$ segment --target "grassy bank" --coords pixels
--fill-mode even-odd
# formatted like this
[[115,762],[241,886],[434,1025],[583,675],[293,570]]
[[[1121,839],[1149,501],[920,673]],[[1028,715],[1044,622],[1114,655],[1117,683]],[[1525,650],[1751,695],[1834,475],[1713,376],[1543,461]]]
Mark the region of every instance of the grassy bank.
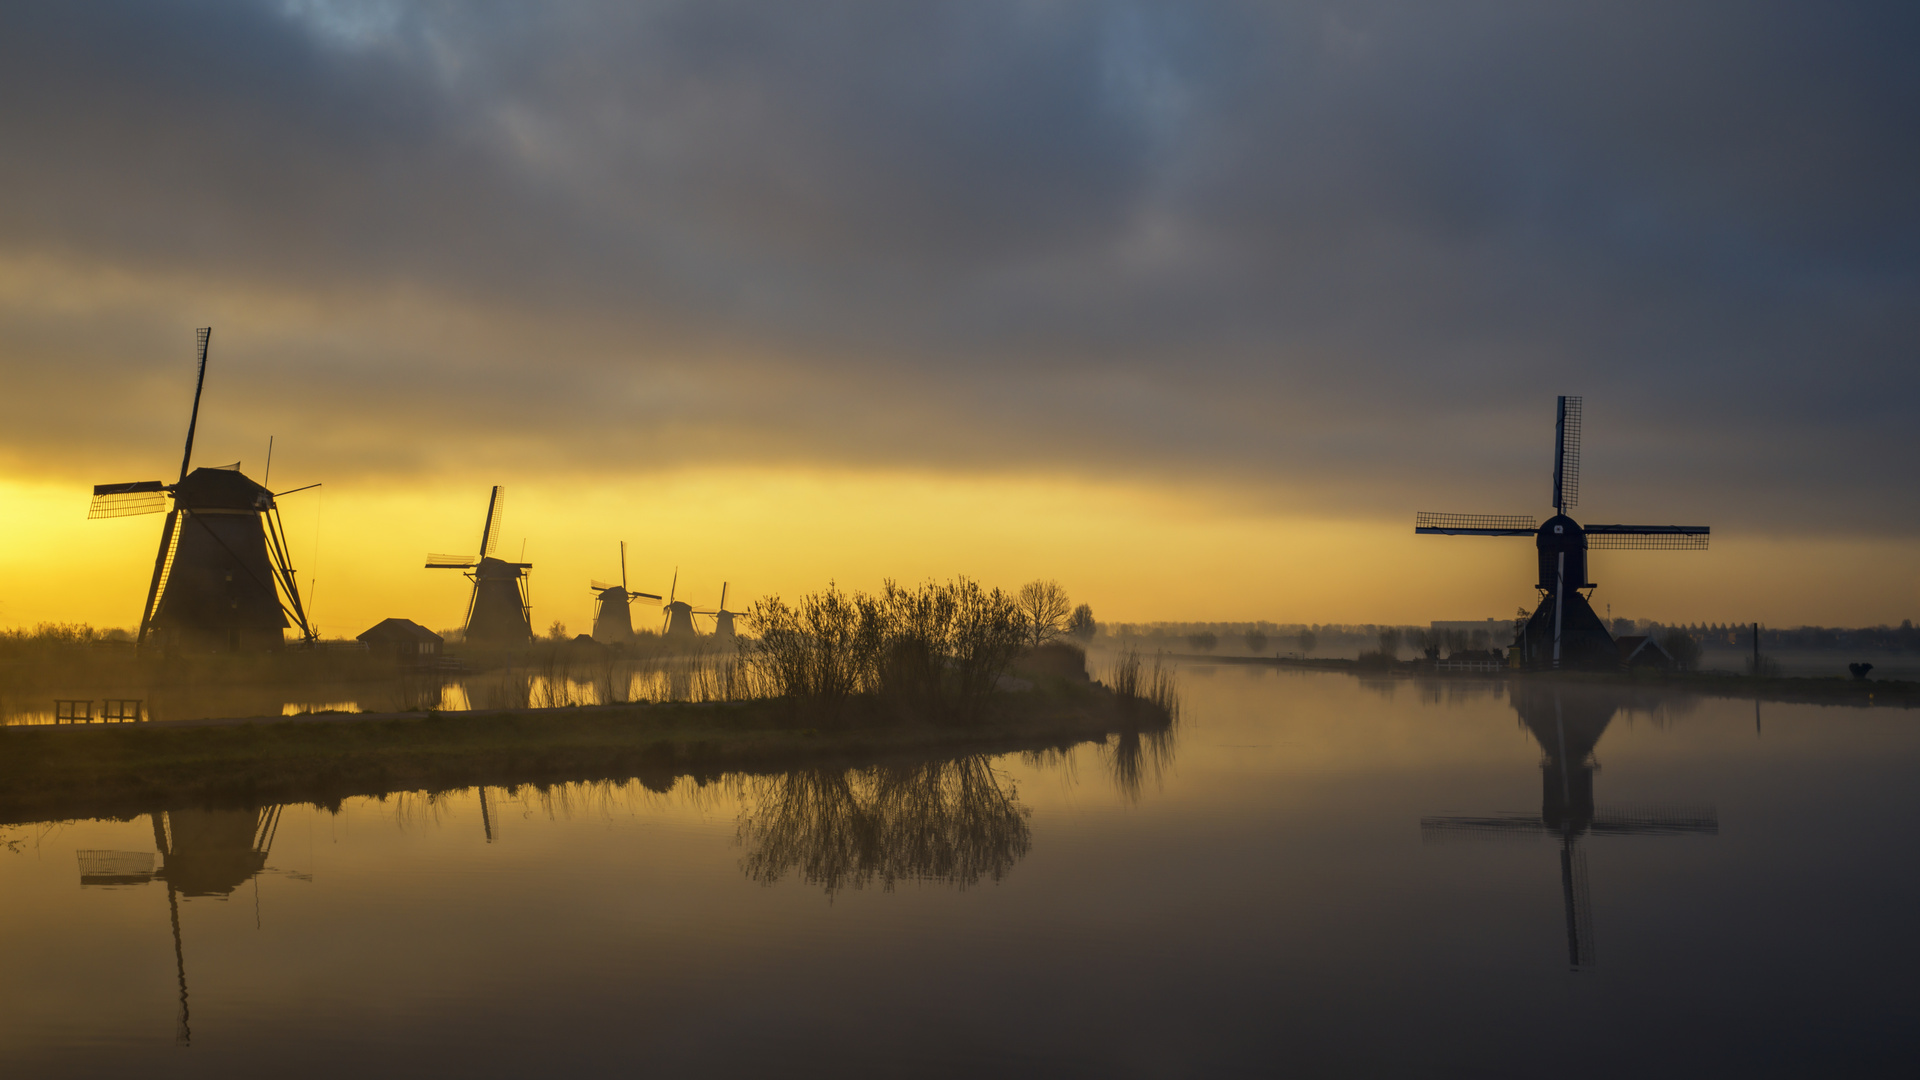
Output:
[[1149,703],[1129,701],[1089,684],[1072,691],[1002,693],[975,722],[962,725],[902,721],[881,709],[844,711],[822,725],[782,699],[700,704],[650,704],[253,723],[0,728],[0,822],[125,815],[178,806],[253,806],[284,802],[336,803],[343,798],[394,791],[635,778],[663,790],[678,776],[787,768],[798,764],[864,763],[905,754],[1002,752],[1067,746],[1113,732],[1166,726],[1167,716]]

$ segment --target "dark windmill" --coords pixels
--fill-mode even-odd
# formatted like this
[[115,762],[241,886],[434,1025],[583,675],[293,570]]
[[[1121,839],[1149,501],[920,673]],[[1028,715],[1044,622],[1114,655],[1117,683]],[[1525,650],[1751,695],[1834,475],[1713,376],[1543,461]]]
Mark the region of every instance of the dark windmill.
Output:
[[714,616],[717,612],[694,609],[689,603],[677,601],[677,567],[663,613],[662,633],[664,637],[677,639],[697,637],[698,633],[693,616]]
[[172,497],[139,627],[138,640],[143,645],[151,635],[164,645],[195,650],[259,651],[281,649],[286,627],[297,627],[303,643],[311,644],[317,637],[303,610],[276,502],[278,495],[242,474],[238,466],[190,468],[211,329],[197,329],[198,376],[178,482],[170,486],[161,481],[95,485],[88,518],[109,518],[161,512]]
[[731,639],[735,635],[734,620],[741,613],[731,611],[726,608],[728,582],[723,582],[722,593],[718,607],[711,613],[714,623],[713,635],[717,638]]
[[633,638],[630,605],[634,600],[658,606],[663,599],[658,595],[630,591],[627,586],[626,559],[626,545],[623,540],[620,545],[621,580],[617,586],[594,579],[589,586],[596,594],[596,608],[591,637],[596,641],[610,644],[630,642]]
[[1506,812],[1483,816],[1437,816],[1421,818],[1422,841],[1432,843],[1455,839],[1536,840],[1544,836],[1559,841],[1560,869],[1570,967],[1578,971],[1595,967],[1594,925],[1584,842],[1588,836],[1638,836],[1717,835],[1717,814],[1712,807],[1648,807],[1596,808],[1594,799],[1595,747],[1624,700],[1621,695],[1596,688],[1581,694],[1558,687],[1514,686],[1511,701],[1521,721],[1541,747],[1542,799],[1540,813]]
[[485,646],[521,646],[532,640],[527,579],[531,563],[505,561],[491,556],[499,541],[504,512],[504,487],[497,485],[492,488],[477,556],[428,554],[425,568],[463,569],[474,584],[465,625],[465,638],[469,644]]
[[1543,599],[1520,633],[1523,664],[1538,667],[1614,668],[1620,656],[1609,631],[1581,591],[1596,588],[1587,575],[1587,552],[1591,549],[1703,550],[1708,546],[1709,526],[1580,525],[1565,513],[1578,502],[1582,398],[1562,396],[1558,399],[1553,485],[1554,516],[1536,528],[1532,516],[1481,515],[1420,512],[1416,514],[1416,534],[1535,537],[1538,556],[1537,586]]

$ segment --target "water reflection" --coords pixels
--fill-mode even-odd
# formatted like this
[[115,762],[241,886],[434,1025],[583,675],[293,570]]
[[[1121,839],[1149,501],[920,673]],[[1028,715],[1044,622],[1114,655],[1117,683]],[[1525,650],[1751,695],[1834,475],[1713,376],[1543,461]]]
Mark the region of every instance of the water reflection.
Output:
[[[1521,684],[1512,687],[1509,698],[1522,723],[1541,747],[1542,799],[1539,813],[1503,812],[1482,816],[1432,816],[1421,818],[1422,840],[1440,843],[1455,838],[1532,840],[1544,835],[1560,840],[1560,871],[1570,968],[1576,971],[1591,970],[1597,962],[1586,852],[1582,841],[1591,834],[1626,836],[1717,835],[1717,814],[1712,806],[1660,805],[1597,808],[1594,799],[1595,749],[1617,712],[1646,705],[1631,691],[1612,688]],[[1655,703],[1655,720],[1667,716],[1664,698]]]
[[744,793],[747,803],[738,820],[737,839],[748,849],[740,864],[748,878],[770,886],[793,871],[831,895],[848,888],[859,889],[876,882],[890,892],[901,881],[930,882],[966,888],[984,879],[1000,882],[1030,849],[1029,810],[1020,804],[1015,789],[994,771],[985,755],[946,761],[888,765],[848,770],[805,770],[748,781]]
[[[151,814],[155,851],[76,850],[81,887],[142,885],[158,879],[165,882],[174,950],[179,1007],[175,1038],[183,1045],[191,1043],[189,996],[179,906],[180,897],[225,897],[264,869],[279,823],[281,807],[274,806],[245,810],[175,810]],[[160,868],[155,870],[155,854],[161,858]]]
[[1174,729],[1167,727],[1154,729],[1130,729],[1122,731],[1106,749],[1109,772],[1116,789],[1129,803],[1138,804],[1148,781],[1157,789],[1174,762],[1175,752]]

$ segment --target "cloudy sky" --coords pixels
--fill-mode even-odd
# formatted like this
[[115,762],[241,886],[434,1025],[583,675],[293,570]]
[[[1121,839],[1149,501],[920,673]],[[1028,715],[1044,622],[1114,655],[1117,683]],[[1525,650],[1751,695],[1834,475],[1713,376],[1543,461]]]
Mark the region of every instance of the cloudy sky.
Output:
[[725,3],[140,2],[8,5],[0,21],[0,497],[0,622],[135,623],[160,519],[83,520],[88,484],[173,476],[192,392],[193,327],[216,327],[196,460],[261,474],[274,436],[273,488],[325,481],[282,507],[325,631],[349,636],[387,614],[457,624],[465,585],[419,556],[474,546],[489,483],[509,486],[507,534],[535,565],[535,621],[588,621],[587,577],[615,574],[618,540],[631,542],[635,583],[741,596],[961,572],[1002,584],[1055,576],[1105,618],[1407,621],[1504,615],[1531,598],[1526,542],[1412,537],[1414,510],[1547,513],[1554,394],[1587,398],[1583,520],[1713,525],[1712,552],[1596,555],[1597,606],[1655,619],[1868,623],[1920,616],[1915,410],[1920,398],[1920,9],[1897,3]]

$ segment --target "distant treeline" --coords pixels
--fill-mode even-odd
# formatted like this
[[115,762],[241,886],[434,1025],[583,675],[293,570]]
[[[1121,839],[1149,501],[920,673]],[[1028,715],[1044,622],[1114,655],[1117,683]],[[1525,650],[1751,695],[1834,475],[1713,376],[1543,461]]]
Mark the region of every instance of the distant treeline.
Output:
[[[1397,626],[1389,624],[1315,624],[1260,622],[1194,622],[1098,623],[1097,636],[1150,651],[1189,652],[1311,653],[1323,649],[1327,654],[1376,649],[1390,653],[1401,647],[1420,653],[1436,647],[1446,654],[1466,650],[1503,649],[1512,643],[1512,635],[1503,631],[1434,631],[1428,626]],[[1897,627],[1839,628],[1808,626],[1793,628],[1760,627],[1762,649],[1920,651],[1920,629],[1907,619]],[[1703,647],[1753,647],[1753,625],[1713,623],[1665,624],[1656,621],[1615,618],[1610,627],[1615,636],[1644,635],[1660,638],[1676,630]]]
[[[1795,628],[1760,627],[1760,645],[1764,649],[1920,651],[1920,630],[1908,619],[1896,627],[1884,625],[1862,628],[1804,626]],[[1734,646],[1752,648],[1754,624],[1697,623],[1668,627],[1650,622],[1654,632],[1669,629],[1680,629],[1703,646]]]

